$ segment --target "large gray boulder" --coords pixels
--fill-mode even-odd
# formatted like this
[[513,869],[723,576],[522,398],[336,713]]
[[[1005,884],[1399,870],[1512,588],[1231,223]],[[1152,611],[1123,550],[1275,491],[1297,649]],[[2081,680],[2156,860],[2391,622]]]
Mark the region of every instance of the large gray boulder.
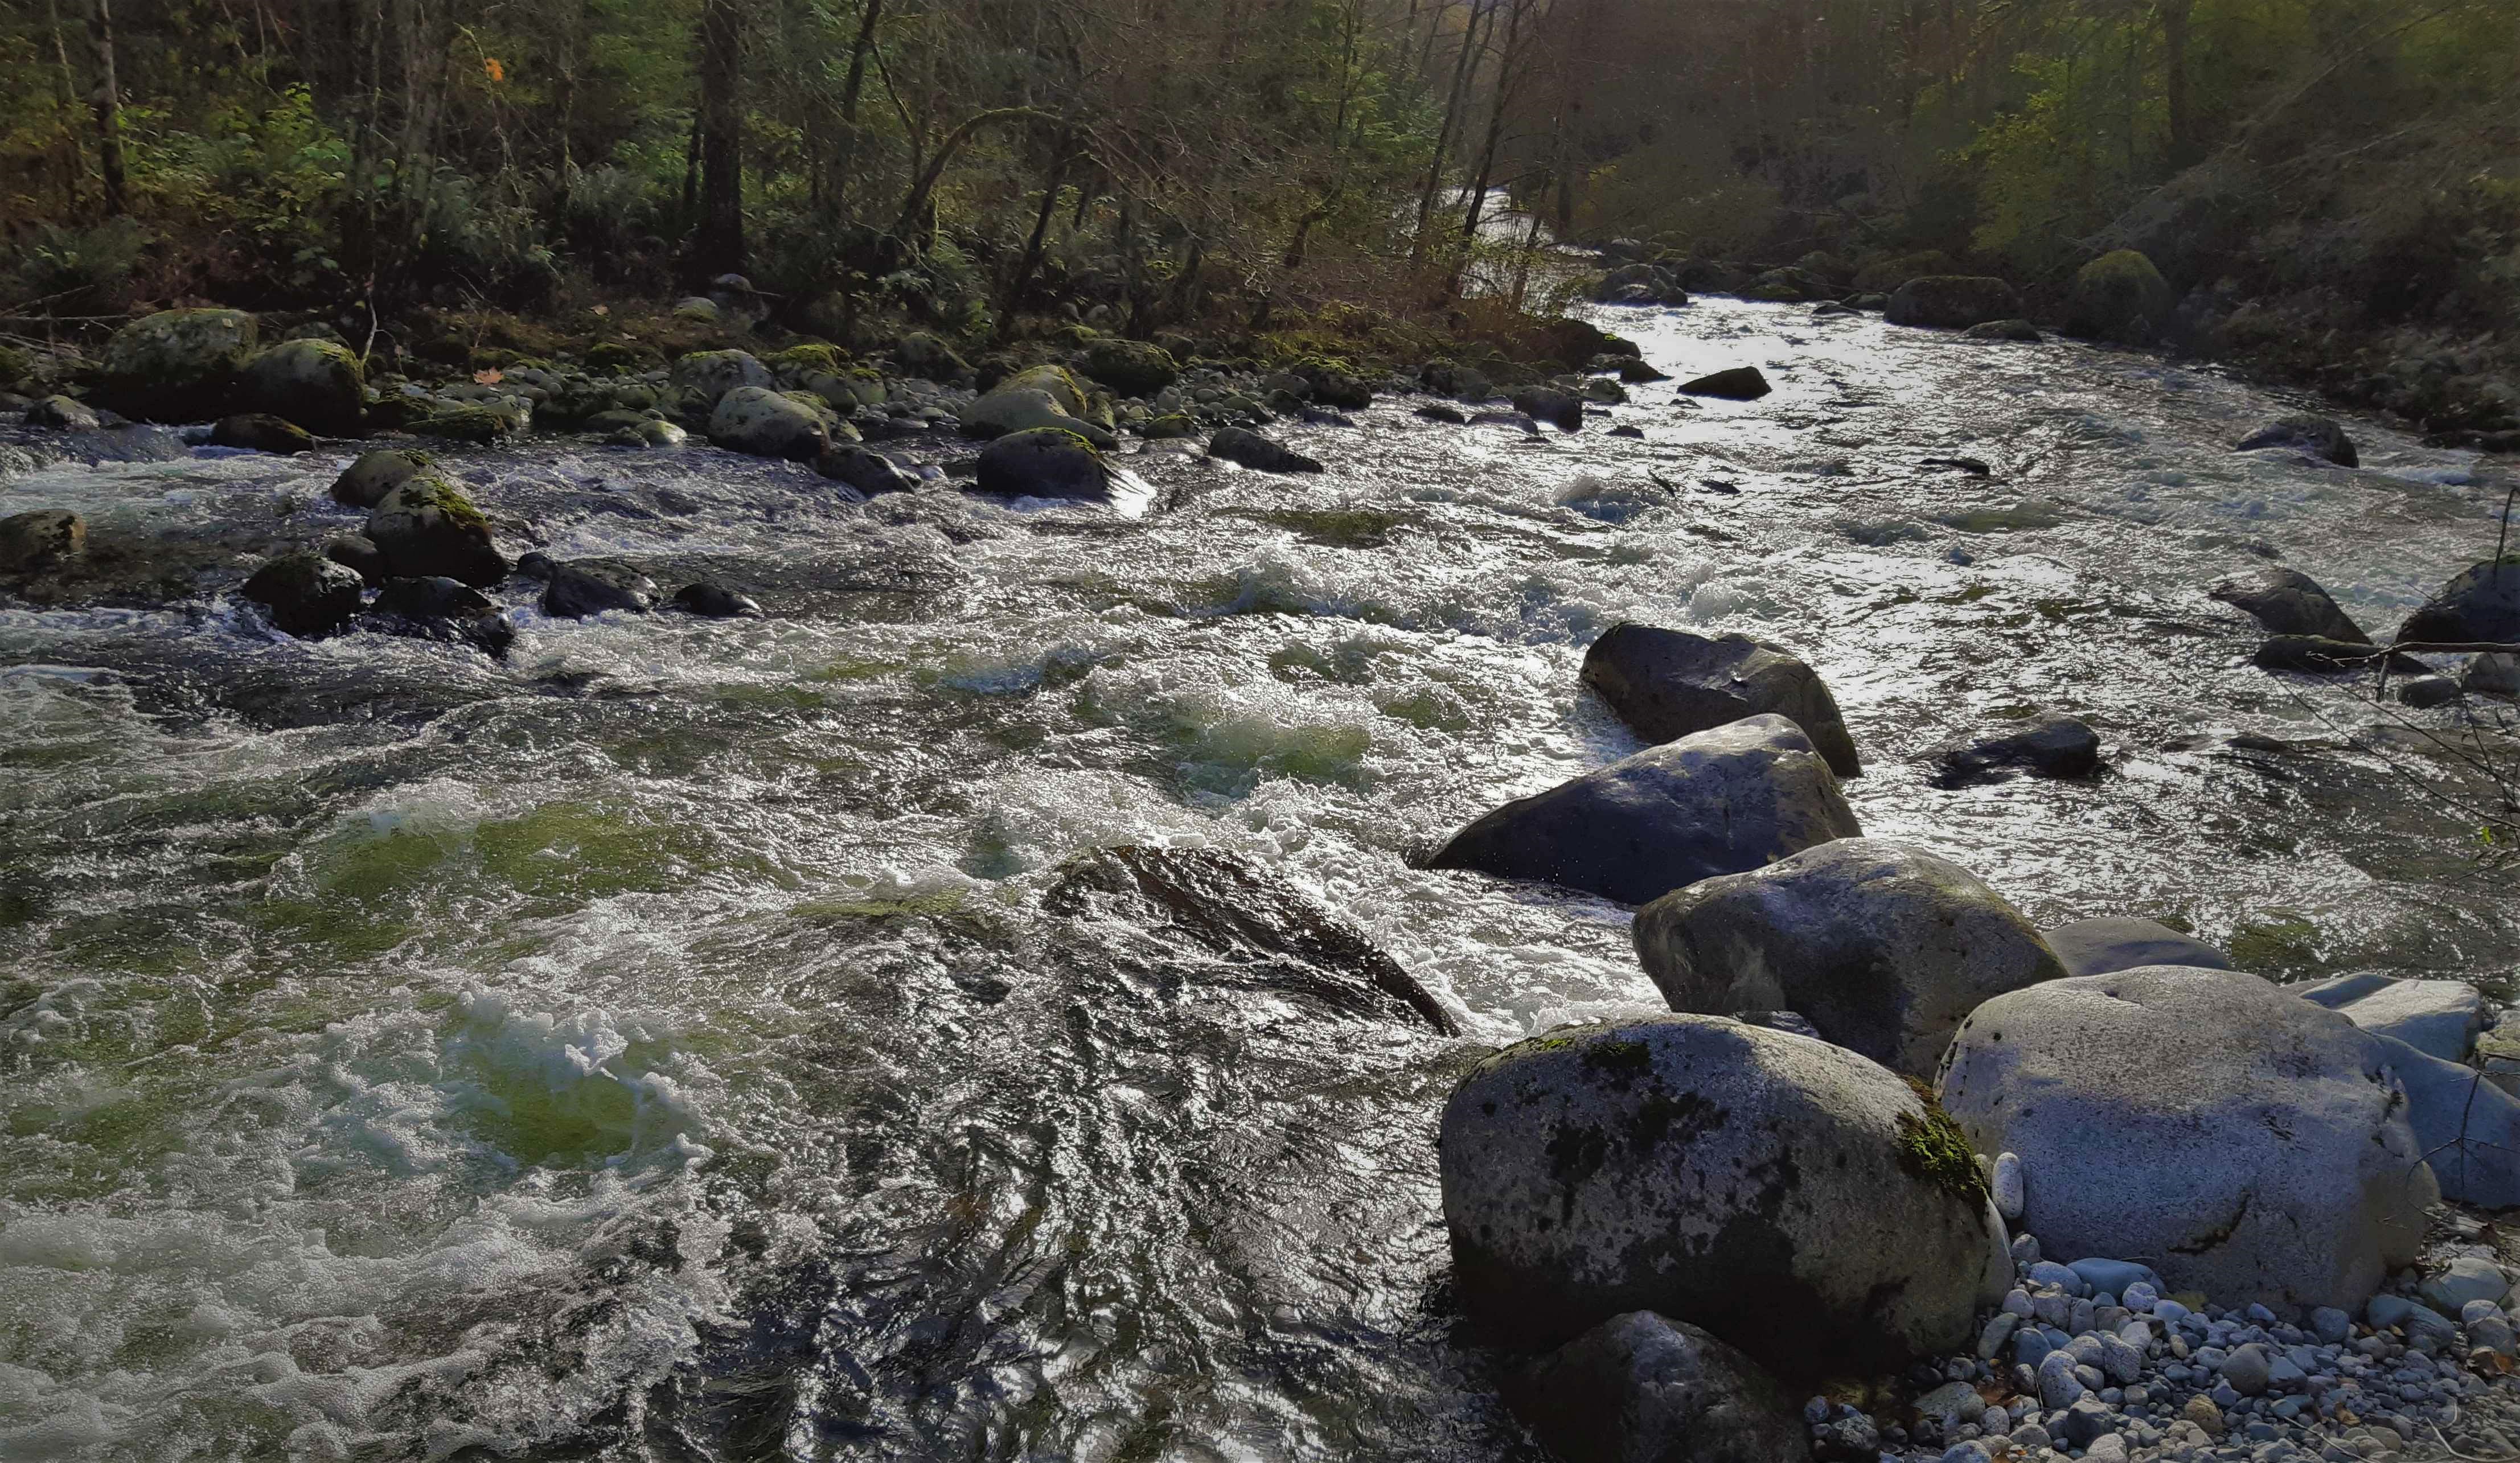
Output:
[[1954,1040],[1939,1086],[1943,1105],[1982,1153],[2017,1153],[2025,1175],[2023,1224],[2048,1253],[2139,1257],[2179,1289],[2202,1291],[2224,1306],[2263,1303],[2283,1312],[2322,1306],[2357,1309],[2390,1272],[2414,1259],[2438,1188],[2400,1095],[2383,1075],[2371,1039],[2345,1020],[2250,974],[2179,966],[2156,966],[2045,983],[1994,998],[1969,1015]]
[[2041,933],[2071,976],[2089,976],[2153,965],[2185,965],[2216,969],[2233,968],[2227,953],[2153,920],[2125,916],[2098,916],[2053,926]]
[[1974,1343],[1974,1311],[2000,1298],[2012,1279],[2003,1227],[1960,1137],[1897,1076],[1842,1047],[1712,1016],[1675,1016],[1559,1030],[1503,1050],[1474,1067],[1450,1097],[1440,1122],[1439,1167],[1458,1293],[1469,1315],[1531,1349],[1555,1346],[1616,1315],[1642,1308],[1703,1327],[1789,1377],[1886,1369],[1917,1354],[1950,1352]]
[[831,447],[829,428],[823,416],[795,398],[762,386],[740,386],[726,392],[716,403],[708,421],[708,436],[713,445],[750,455],[812,463]]
[[433,467],[433,461],[427,453],[406,449],[380,449],[363,454],[345,468],[331,487],[332,499],[346,506],[373,510],[389,492]]
[[1003,383],[960,412],[961,428],[968,435],[995,439],[1021,432],[1050,428],[1070,432],[1085,439],[1099,450],[1110,450],[1118,445],[1116,435],[1066,407],[1054,390],[1042,385]]
[[1754,716],[1662,744],[1539,794],[1506,804],[1465,826],[1429,860],[1428,867],[1474,869],[1503,876],[1546,882],[1630,904],[1641,904],[1702,879],[1756,868],[1822,843],[1862,833],[1832,773],[1801,729],[1780,715]]
[[2432,979],[2402,979],[2365,971],[2289,988],[2306,999],[2341,1013],[2364,1031],[2399,1040],[2430,1055],[2453,1062],[2465,1062],[2484,1024],[2485,1006],[2478,988],[2462,981]]
[[2403,624],[2395,637],[2399,643],[2520,643],[2520,553],[2480,563],[2457,575]]
[[237,401],[245,410],[277,415],[318,433],[346,436],[359,430],[365,414],[365,376],[359,357],[338,341],[303,338],[280,343],[250,358],[240,375]]
[[1640,910],[1631,932],[1642,963],[1675,1010],[1711,1014],[1785,1009],[1802,1014],[1825,1039],[1910,1076],[1931,1077],[1959,1023],[1986,999],[2068,973],[2032,924],[1999,894],[1966,870],[1934,855],[1880,839],[1853,837],[1826,842],[1752,871],[1700,881],[1657,899]]
[[671,368],[668,384],[677,394],[686,394],[704,417],[726,393],[741,387],[771,387],[776,379],[768,367],[748,352],[731,349],[690,353],[678,359]]
[[1647,1311],[1633,1311],[1605,1321],[1508,1380],[1508,1396],[1550,1452],[1564,1463],[1793,1463],[1811,1456],[1811,1440],[1794,1398],[1750,1357],[1704,1329]]
[[510,564],[494,544],[489,520],[464,493],[441,476],[424,472],[403,482],[380,501],[368,519],[365,536],[376,546],[391,577],[422,579],[442,577],[484,589],[506,579]]
[[1813,668],[1783,648],[1735,633],[1712,637],[1623,621],[1596,640],[1587,653],[1581,677],[1641,738],[1665,742],[1751,716],[1775,713],[1797,724],[1839,777],[1860,775],[1860,759],[1831,693]]
[[2383,1075],[2401,1096],[2409,1127],[2443,1197],[2491,1209],[2520,1207],[2520,1100],[2493,1082],[2478,1068],[2433,1056],[2392,1037],[2358,1029],[2370,1069]]
[[121,327],[109,340],[102,358],[98,394],[105,403],[127,416],[146,421],[174,421],[207,420],[226,409],[238,376],[254,351],[259,333],[254,317],[241,310],[195,308],[158,312]]
[[1888,324],[1959,331],[1990,322],[2018,318],[2023,312],[2017,293],[2009,283],[1993,277],[1930,276],[1907,281],[1892,293],[1884,313]]
[[2369,644],[2369,637],[2348,617],[2317,581],[2296,570],[2274,565],[2218,583],[2209,596],[2251,614],[2270,635],[2313,637],[2345,643]]
[[2079,270],[2072,285],[2067,329],[2071,333],[2138,345],[2148,344],[2173,324],[2176,298],[2171,287],[2147,255],[2133,249],[2118,249],[2090,261]]

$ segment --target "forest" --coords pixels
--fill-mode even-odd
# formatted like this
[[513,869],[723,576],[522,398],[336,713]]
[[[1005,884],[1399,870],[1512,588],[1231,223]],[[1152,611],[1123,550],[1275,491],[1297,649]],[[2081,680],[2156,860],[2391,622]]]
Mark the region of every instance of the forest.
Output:
[[[2200,337],[2454,424],[2439,377],[2463,374],[2520,307],[2520,26],[2508,0],[593,0],[544,6],[486,0],[25,0],[0,17],[0,284],[20,333],[174,300],[385,313],[424,303],[552,313],[744,275],[791,329],[833,339],[917,326],[1004,340],[1024,317],[1086,314],[1117,330],[1287,323],[1334,306],[1459,330],[1463,309],[1542,309],[1524,253],[1546,242],[1632,239],[1679,256],[1784,265],[1819,250],[1853,274],[1937,258],[2053,293],[2086,259],[2120,245],[2148,251],[2181,293]],[[1498,227],[1498,195],[1524,205],[1529,227]]]

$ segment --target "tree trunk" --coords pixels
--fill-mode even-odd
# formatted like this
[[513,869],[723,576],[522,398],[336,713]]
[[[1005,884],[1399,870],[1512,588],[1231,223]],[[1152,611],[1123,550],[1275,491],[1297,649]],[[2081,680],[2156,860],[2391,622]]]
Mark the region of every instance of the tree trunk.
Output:
[[1006,292],[994,335],[1002,343],[1011,335],[1018,308],[1043,258],[1047,234],[1066,173],[1075,155],[1063,148],[1044,183],[1043,195],[1034,224],[1013,277]]
[[[1435,200],[1440,188],[1442,173],[1466,102],[1480,42],[1481,12],[1475,1],[1463,33],[1447,104],[1419,200],[1412,250],[1413,262],[1421,262],[1425,259]],[[1494,4],[1503,0],[1493,0],[1487,14],[1492,17]]]
[[840,107],[841,130],[831,192],[833,216],[845,220],[847,196],[856,160],[858,133],[856,117],[867,67],[883,6],[883,0],[865,0],[860,25],[852,43]]
[[1504,49],[1500,54],[1495,94],[1481,152],[1478,172],[1466,203],[1462,231],[1465,248],[1474,245],[1487,193],[1492,185],[1495,165],[1513,90],[1513,75],[1525,0],[1506,0],[1511,7]]
[[742,212],[740,106],[742,23],[735,0],[704,0],[701,18],[700,218],[691,257],[695,275],[705,278],[743,270],[745,253]]
[[47,0],[47,15],[52,45],[57,66],[55,76],[56,106],[62,119],[62,134],[68,150],[67,165],[60,180],[64,195],[75,206],[84,160],[74,119],[77,108],[75,74],[65,37],[57,0]]
[[2174,167],[2185,167],[2195,156],[2187,78],[2187,53],[2191,0],[2165,0],[2161,10],[2164,43],[2163,62],[2169,140],[2169,159]]
[[106,216],[120,217],[126,210],[124,159],[121,143],[118,91],[115,69],[115,50],[109,0],[88,0],[87,26],[98,74],[90,100],[98,135],[98,156],[103,189],[103,205]]

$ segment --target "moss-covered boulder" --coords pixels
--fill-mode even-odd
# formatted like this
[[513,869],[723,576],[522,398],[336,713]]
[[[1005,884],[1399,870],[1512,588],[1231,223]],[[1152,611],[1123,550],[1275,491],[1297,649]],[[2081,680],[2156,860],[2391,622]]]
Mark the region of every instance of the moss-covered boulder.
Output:
[[[1098,449],[1108,450],[1118,445],[1116,436],[1109,428],[1085,419],[1082,394],[1063,371],[1049,366],[1018,374],[963,410],[959,420],[962,429],[969,435],[994,439],[1013,433],[1045,429],[1064,431],[1081,437]],[[1073,408],[1065,404],[1068,399],[1079,403]]]
[[1563,1029],[1505,1049],[1474,1067],[1446,1103],[1439,1133],[1439,1168],[1458,1293],[1466,1311],[1525,1348],[1556,1345],[1612,1316],[1642,1308],[1701,1326],[1796,1379],[1889,1369],[1919,1354],[1947,1353],[1974,1344],[1976,1311],[1999,1301],[2013,1277],[2001,1223],[1966,1144],[1948,1120],[1902,1078],[1853,1052],[1808,1038],[1705,1015]]
[[55,567],[79,557],[85,551],[87,534],[84,520],[75,511],[46,508],[0,517],[0,573],[25,573]]
[[1094,502],[1110,501],[1115,473],[1092,442],[1072,431],[1045,426],[1000,436],[981,453],[977,466],[976,486],[982,493],[1011,498],[1069,499]]
[[1123,396],[1142,397],[1151,395],[1173,384],[1180,378],[1180,366],[1168,350],[1148,342],[1116,338],[1097,340],[1087,350],[1085,366],[1088,375]]
[[821,372],[838,373],[847,370],[847,353],[832,344],[821,341],[803,341],[776,352],[764,359],[764,364],[783,380],[799,381],[810,373]]
[[699,399],[698,410],[704,416],[727,393],[740,387],[768,387],[774,384],[773,373],[763,363],[749,353],[738,349],[689,353],[675,362],[670,375],[670,386],[678,392],[688,393]]
[[314,452],[317,445],[313,435],[304,428],[281,417],[266,413],[245,413],[224,417],[215,423],[209,439],[212,445],[278,455],[294,455]]
[[991,387],[991,391],[1006,390],[1038,389],[1048,392],[1060,409],[1077,418],[1084,418],[1092,408],[1090,395],[1072,374],[1063,367],[1044,364],[1020,370],[1005,377]]
[[1344,362],[1319,358],[1309,358],[1298,363],[1294,370],[1306,382],[1310,399],[1322,405],[1340,410],[1361,410],[1371,405],[1372,398],[1372,387]]
[[2135,345],[2149,344],[2170,325],[2177,300],[2169,284],[2146,254],[2133,249],[2118,249],[2088,262],[2076,275],[2071,291],[2067,330],[2073,334]]
[[505,407],[478,403],[447,405],[433,408],[408,421],[407,429],[418,435],[486,446],[522,432],[530,421],[530,412],[519,402]]
[[1890,324],[1923,328],[1962,331],[1978,324],[2019,318],[2023,310],[2017,293],[2009,283],[1993,277],[1949,275],[1908,280],[1893,292],[1884,315]]
[[608,340],[598,342],[588,349],[585,359],[586,369],[594,375],[612,376],[638,373],[657,364],[659,357],[652,348],[634,341]]
[[366,533],[395,577],[448,577],[478,588],[495,585],[507,577],[510,565],[495,545],[488,517],[455,485],[434,473],[422,473],[402,483],[380,502],[368,520]]
[[296,551],[273,559],[248,578],[241,592],[244,598],[262,606],[274,627],[292,637],[307,638],[333,633],[353,618],[363,606],[365,582],[359,572],[320,552]]
[[125,415],[142,420],[164,421],[197,421],[215,416],[228,405],[239,376],[254,352],[259,334],[254,317],[241,310],[198,308],[159,312],[123,326],[109,340],[101,363],[99,393],[106,403]]
[[758,386],[743,386],[728,391],[718,402],[708,421],[708,436],[713,445],[750,455],[812,463],[829,447],[831,434],[825,419],[796,397]]
[[1199,433],[1198,423],[1186,414],[1172,413],[1151,418],[1139,428],[1139,434],[1148,440],[1165,440],[1196,437]]
[[360,360],[347,346],[332,340],[304,338],[282,342],[252,357],[242,371],[236,401],[247,410],[278,415],[324,435],[348,435],[358,431],[364,419],[366,379]]
[[396,488],[434,466],[431,458],[424,452],[407,449],[382,449],[363,454],[334,481],[330,497],[345,506],[372,510]]

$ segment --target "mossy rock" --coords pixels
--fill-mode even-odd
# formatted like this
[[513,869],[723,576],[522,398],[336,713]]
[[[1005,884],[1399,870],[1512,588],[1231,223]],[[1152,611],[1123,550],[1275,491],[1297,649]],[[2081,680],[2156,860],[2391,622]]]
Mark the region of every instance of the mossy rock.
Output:
[[31,362],[24,352],[4,344],[0,344],[0,386],[14,386],[27,379],[31,372]]
[[480,445],[488,445],[520,432],[526,423],[520,411],[506,411],[482,405],[458,405],[435,408],[410,421],[406,427],[415,434]]
[[1180,365],[1169,351],[1148,342],[1114,338],[1096,341],[1088,349],[1084,368],[1088,375],[1125,396],[1148,396],[1170,386],[1180,377]]
[[1175,413],[1151,418],[1139,428],[1140,436],[1149,440],[1194,438],[1200,435],[1200,429],[1196,421],[1185,414]]
[[265,413],[243,413],[222,418],[215,423],[209,440],[212,445],[278,455],[293,455],[313,452],[316,448],[315,437],[304,428],[276,415]]
[[2072,289],[2067,328],[2071,333],[2134,345],[2150,344],[2170,325],[2177,302],[2171,287],[2150,259],[2140,251],[2122,248],[2090,261],[2077,273]]
[[991,386],[991,392],[1036,389],[1046,391],[1060,410],[1073,417],[1084,418],[1091,409],[1091,398],[1071,373],[1058,365],[1038,365],[1016,372]]
[[365,531],[395,577],[444,576],[477,587],[493,586],[508,576],[509,564],[493,544],[489,520],[466,494],[442,476],[422,472],[389,492],[371,514]]
[[241,310],[202,308],[158,312],[120,328],[108,342],[101,367],[100,387],[107,404],[128,416],[149,421],[197,421],[221,411],[259,339],[255,318]]
[[434,462],[427,453],[409,449],[383,449],[364,454],[340,474],[331,489],[331,497],[339,504],[364,509],[375,509],[386,496],[412,478],[433,467]]
[[847,371],[847,354],[837,347],[826,342],[800,342],[765,357],[764,364],[783,377],[801,377],[818,372],[838,374]]
[[675,362],[669,381],[674,388],[701,399],[698,410],[704,415],[728,392],[743,386],[767,387],[773,384],[772,373],[763,363],[745,351],[728,349],[688,353]]
[[255,355],[245,367],[239,382],[238,400],[249,410],[283,416],[315,431],[338,436],[358,432],[364,419],[366,380],[360,359],[342,343],[319,338],[300,338],[283,342]]
[[591,373],[603,375],[623,375],[640,373],[658,363],[660,358],[655,349],[634,341],[605,340],[590,347],[585,357],[587,370]]
[[1011,498],[1070,499],[1104,502],[1110,498],[1114,473],[1093,443],[1077,433],[1057,427],[1041,427],[1001,435],[980,454],[974,486],[983,493]]

